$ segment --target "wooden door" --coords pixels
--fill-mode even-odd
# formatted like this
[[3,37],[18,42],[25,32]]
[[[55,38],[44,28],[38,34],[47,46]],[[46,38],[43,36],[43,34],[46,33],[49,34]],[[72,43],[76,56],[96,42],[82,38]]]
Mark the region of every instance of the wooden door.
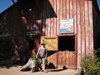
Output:
[[46,45],[47,50],[50,51],[57,51],[58,49],[58,37],[56,36],[51,37],[47,36],[42,36],[41,39],[41,43],[45,43]]

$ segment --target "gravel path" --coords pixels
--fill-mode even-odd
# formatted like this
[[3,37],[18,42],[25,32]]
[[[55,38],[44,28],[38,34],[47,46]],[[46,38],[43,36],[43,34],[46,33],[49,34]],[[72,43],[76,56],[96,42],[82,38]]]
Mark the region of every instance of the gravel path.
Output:
[[22,66],[15,66],[17,67],[5,68],[0,68],[0,75],[34,75],[32,74],[37,75],[75,75],[77,71],[77,70],[68,69],[64,70],[58,69],[47,69],[48,73],[40,72],[41,71],[35,72],[32,73],[29,69],[29,71],[20,71],[20,67]]

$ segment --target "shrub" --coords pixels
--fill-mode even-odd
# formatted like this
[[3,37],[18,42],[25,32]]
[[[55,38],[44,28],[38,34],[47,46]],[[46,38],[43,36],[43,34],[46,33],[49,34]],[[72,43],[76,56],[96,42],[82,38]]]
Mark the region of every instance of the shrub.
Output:
[[81,62],[81,66],[83,70],[84,70],[86,75],[100,75],[99,72],[100,74],[100,69],[99,65],[100,67],[100,62],[97,61],[97,58],[90,55],[85,55],[87,56],[84,56]]

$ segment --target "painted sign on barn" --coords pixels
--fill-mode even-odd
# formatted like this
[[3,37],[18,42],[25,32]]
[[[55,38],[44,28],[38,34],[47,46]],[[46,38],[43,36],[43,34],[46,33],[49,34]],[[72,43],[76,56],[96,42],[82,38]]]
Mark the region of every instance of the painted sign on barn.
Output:
[[60,23],[60,33],[74,33],[74,19],[66,19],[68,20],[65,19],[63,20],[61,20]]

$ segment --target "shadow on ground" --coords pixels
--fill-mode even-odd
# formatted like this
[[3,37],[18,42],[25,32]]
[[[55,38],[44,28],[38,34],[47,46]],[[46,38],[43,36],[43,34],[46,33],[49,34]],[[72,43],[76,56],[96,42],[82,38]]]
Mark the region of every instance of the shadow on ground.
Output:
[[66,66],[62,66],[62,68],[55,67],[54,64],[51,63],[47,65],[46,68],[48,71],[49,72],[57,72],[62,71],[68,69]]

